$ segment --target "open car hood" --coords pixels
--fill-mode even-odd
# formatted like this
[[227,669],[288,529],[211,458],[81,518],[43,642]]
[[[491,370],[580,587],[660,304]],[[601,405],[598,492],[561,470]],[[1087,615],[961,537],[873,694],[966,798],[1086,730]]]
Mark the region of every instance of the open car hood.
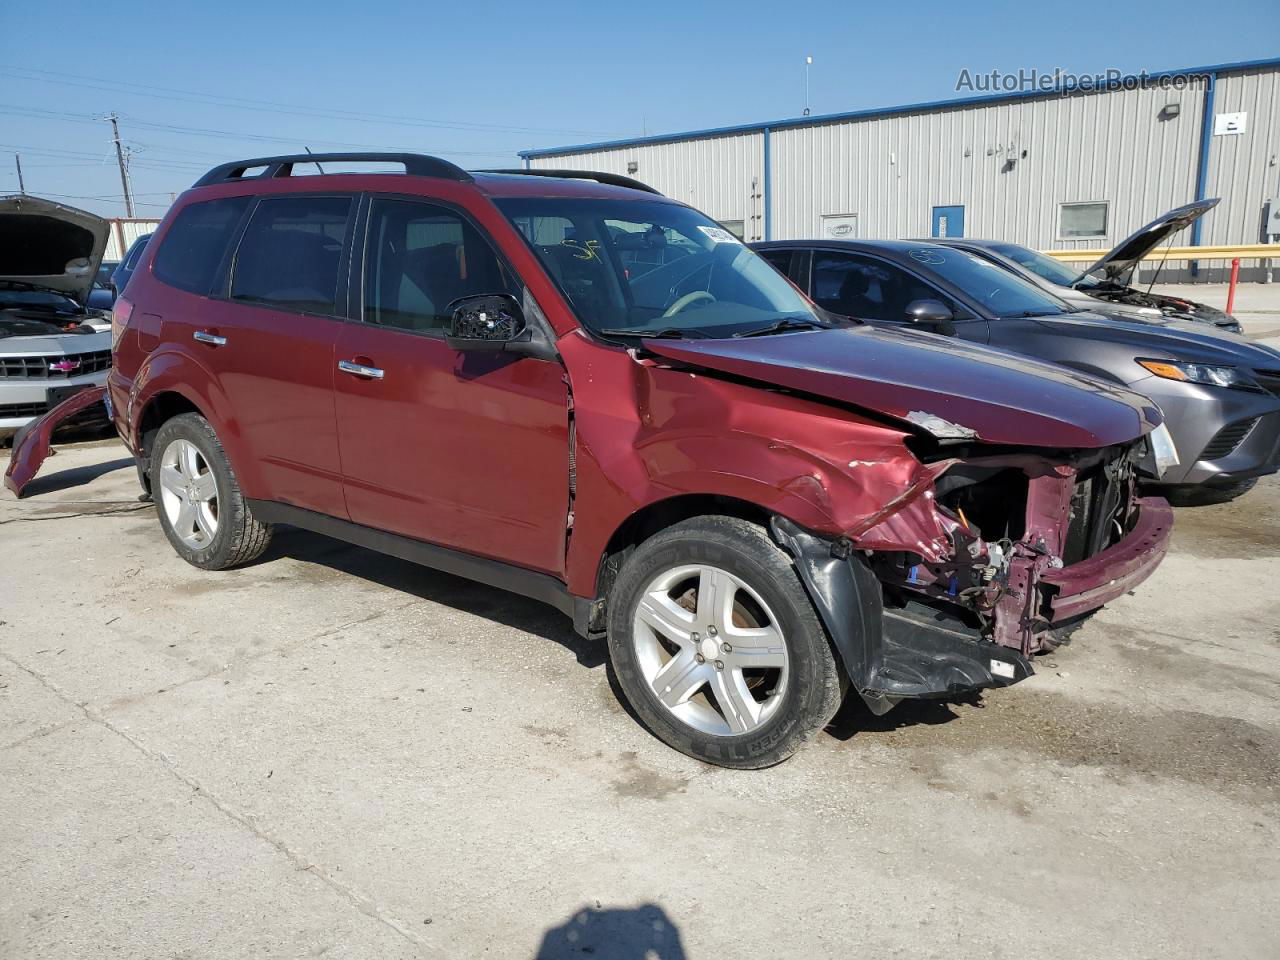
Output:
[[88,212],[40,198],[24,195],[0,196],[0,280],[21,282],[51,289],[70,295],[83,304],[88,296],[108,242],[109,226],[107,221]]
[[1120,280],[1154,249],[1174,234],[1192,224],[1220,202],[1218,198],[1210,198],[1185,205],[1167,212],[1120,242],[1107,254],[1085,270],[1081,277],[1101,270],[1110,280]]
[[1161,423],[1162,415],[1148,398],[1067,369],[943,336],[862,326],[748,338],[704,340],[644,340],[644,349],[659,356],[735,376],[811,394],[905,422],[940,439],[973,439],[991,443],[1054,448],[1097,448],[1131,441]]

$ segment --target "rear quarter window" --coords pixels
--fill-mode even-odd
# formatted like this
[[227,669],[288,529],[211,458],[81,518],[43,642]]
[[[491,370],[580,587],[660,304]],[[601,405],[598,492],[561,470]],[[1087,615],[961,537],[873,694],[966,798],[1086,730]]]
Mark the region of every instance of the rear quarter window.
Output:
[[236,257],[230,293],[232,300],[251,302],[304,312],[331,314],[335,313],[340,261],[346,236],[352,201],[351,197],[287,197],[263,199],[257,206],[244,232]]
[[181,210],[161,240],[151,270],[162,283],[190,292],[205,295],[209,293],[229,242],[250,202],[251,197],[237,197],[193,203]]

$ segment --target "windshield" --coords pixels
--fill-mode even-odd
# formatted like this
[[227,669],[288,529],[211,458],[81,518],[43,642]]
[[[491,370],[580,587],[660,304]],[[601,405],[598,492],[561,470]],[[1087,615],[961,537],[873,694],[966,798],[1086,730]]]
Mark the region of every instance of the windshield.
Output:
[[778,332],[807,325],[825,326],[809,303],[785,278],[718,224],[686,206],[660,201],[566,198],[504,198],[495,203],[525,237],[582,322],[596,333],[701,337],[722,337],[751,332]]
[[992,315],[1003,318],[1052,315],[1073,311],[1068,304],[1005,269],[977,256],[956,249],[938,246],[930,246],[907,251],[914,260],[960,289]]
[[1081,277],[1080,272],[1053,258],[1034,250],[1015,244],[999,244],[991,246],[993,250],[1046,280],[1063,287],[1073,287]]

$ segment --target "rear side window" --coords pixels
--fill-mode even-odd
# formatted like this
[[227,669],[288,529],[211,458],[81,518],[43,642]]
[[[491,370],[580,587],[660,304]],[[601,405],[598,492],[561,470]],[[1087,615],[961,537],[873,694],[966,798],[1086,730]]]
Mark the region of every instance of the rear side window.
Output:
[[350,197],[290,197],[263,200],[256,208],[245,230],[237,252],[231,287],[231,299],[273,305],[292,310],[329,314],[335,313],[340,261],[352,202]]
[[[247,196],[193,203],[180,211],[161,242],[152,267],[153,274],[165,284],[205,296],[209,293],[228,243],[251,199]],[[139,256],[145,245],[137,244]],[[136,264],[136,256],[129,259]]]

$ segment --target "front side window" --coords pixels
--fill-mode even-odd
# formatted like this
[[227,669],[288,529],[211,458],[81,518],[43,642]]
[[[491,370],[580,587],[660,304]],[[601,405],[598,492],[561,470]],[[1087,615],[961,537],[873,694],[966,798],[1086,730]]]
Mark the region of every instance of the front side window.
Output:
[[[235,197],[194,203],[182,209],[164,235],[155,256],[152,273],[165,284],[196,294],[208,295],[231,238],[250,202],[251,197]],[[136,256],[130,256],[131,265],[136,263],[144,246],[138,243]]]
[[922,271],[948,282],[984,308],[989,315],[1002,318],[1045,316],[1072,311],[1068,304],[1021,277],[982,258],[954,248],[938,246],[923,246],[906,251],[908,255],[919,264]]
[[812,274],[812,295],[815,302],[832,313],[862,319],[895,322],[905,322],[907,305],[915,300],[930,299],[942,301],[958,319],[967,316],[967,312],[951,298],[902,269],[878,259],[852,254],[817,251],[814,255]]
[[278,306],[286,309],[326,314],[335,313],[340,261],[352,200],[344,197],[289,197],[266,199],[259,203],[246,228],[237,252],[231,287],[231,299]]
[[1064,239],[1101,238],[1107,236],[1108,214],[1108,202],[1063,203],[1060,207],[1059,238]]
[[808,301],[766,262],[723,227],[689,207],[660,200],[561,198],[502,198],[496,204],[521,233],[588,329],[599,333],[640,336],[662,333],[667,336],[718,337],[763,329],[784,320],[822,325]]
[[465,218],[447,209],[416,201],[377,199],[372,205],[368,232],[363,316],[366,322],[403,329],[423,331],[444,331],[451,316],[450,305],[460,297],[500,293],[515,293],[518,289],[483,236]]

